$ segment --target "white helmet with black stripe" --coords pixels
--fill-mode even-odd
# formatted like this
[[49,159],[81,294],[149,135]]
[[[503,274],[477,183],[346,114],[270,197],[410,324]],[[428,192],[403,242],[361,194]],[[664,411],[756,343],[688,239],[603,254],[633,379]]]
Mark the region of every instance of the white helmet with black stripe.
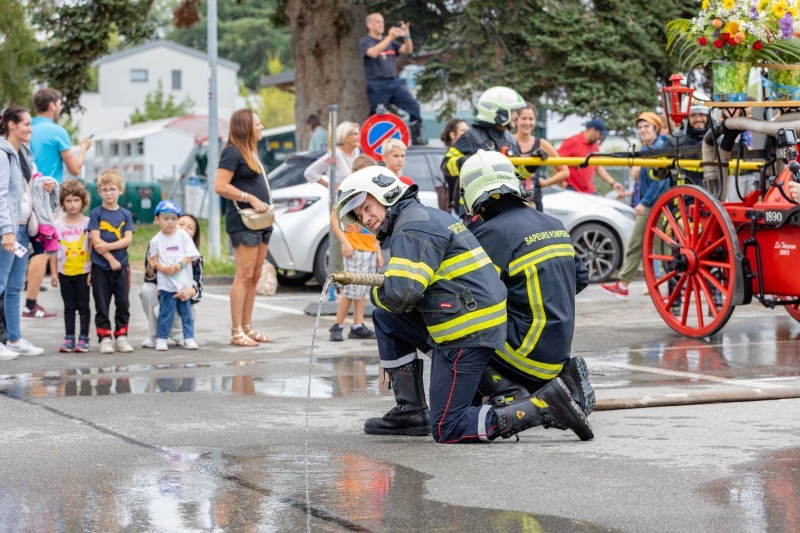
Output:
[[407,190],[408,186],[404,183],[390,170],[381,166],[370,166],[357,171],[345,178],[339,186],[335,208],[337,219],[342,229],[352,224],[356,224],[367,229],[353,211],[364,202],[368,194],[372,195],[378,202],[388,208],[395,204]]

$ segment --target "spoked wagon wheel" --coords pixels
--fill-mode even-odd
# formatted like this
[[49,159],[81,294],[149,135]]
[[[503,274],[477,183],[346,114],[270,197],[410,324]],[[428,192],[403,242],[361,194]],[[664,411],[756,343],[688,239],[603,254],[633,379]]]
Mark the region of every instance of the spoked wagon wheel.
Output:
[[735,291],[736,269],[735,255],[739,249],[738,239],[728,215],[721,203],[698,186],[681,186],[670,189],[655,202],[646,223],[643,245],[643,263],[646,282],[655,307],[668,326],[680,334],[691,337],[703,337],[711,335],[723,327],[734,310],[733,297]]
[[800,304],[794,304],[792,305],[786,305],[785,307],[787,312],[789,313],[791,317],[798,321],[800,321]]

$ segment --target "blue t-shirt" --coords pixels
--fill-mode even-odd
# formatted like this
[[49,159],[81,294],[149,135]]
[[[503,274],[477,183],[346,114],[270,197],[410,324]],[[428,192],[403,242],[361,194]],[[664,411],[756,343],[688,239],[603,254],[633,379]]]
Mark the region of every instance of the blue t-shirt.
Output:
[[61,156],[62,151],[71,149],[71,142],[66,129],[58,125],[50,118],[37,116],[32,119],[32,134],[30,148],[34,155],[35,164],[43,175],[52,177],[61,183],[63,179],[63,162]]
[[[101,205],[92,210],[90,214],[90,220],[88,226],[88,231],[99,230],[101,239],[106,242],[111,243],[121,240],[124,236],[125,231],[135,231],[132,216],[130,211],[124,208],[120,207],[116,210],[108,210]],[[110,270],[111,268],[107,260],[92,248],[91,257],[92,263],[104,270]],[[128,259],[127,248],[123,249],[112,250],[110,253],[124,266],[128,264]]]
[[360,39],[359,43],[365,71],[365,76],[368,81],[384,79],[392,79],[397,78],[397,60],[398,50],[403,46],[398,41],[392,41],[388,47],[376,58],[369,57],[366,53],[368,49],[373,47],[382,41],[369,36],[365,36]]

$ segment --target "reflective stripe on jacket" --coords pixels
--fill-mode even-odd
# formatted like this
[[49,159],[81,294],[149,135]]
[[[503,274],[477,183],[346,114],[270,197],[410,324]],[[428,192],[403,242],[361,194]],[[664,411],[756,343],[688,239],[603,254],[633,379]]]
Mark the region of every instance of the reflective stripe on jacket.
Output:
[[506,290],[489,258],[476,239],[463,224],[444,212],[423,205],[414,197],[403,199],[391,209],[392,220],[390,257],[383,287],[374,288],[371,295],[373,304],[391,312],[400,313],[415,309],[421,313],[433,345],[453,347],[483,346],[498,349],[504,345],[506,316]]

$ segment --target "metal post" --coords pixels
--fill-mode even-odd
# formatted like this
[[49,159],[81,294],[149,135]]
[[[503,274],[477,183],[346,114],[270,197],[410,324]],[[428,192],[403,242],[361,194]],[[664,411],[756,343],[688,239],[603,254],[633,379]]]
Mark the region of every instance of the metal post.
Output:
[[219,144],[217,127],[218,123],[217,76],[217,0],[208,0],[207,5],[208,32],[209,88],[207,169],[208,203],[209,214],[208,219],[208,250],[210,258],[219,258],[221,253],[220,246],[220,219],[219,198],[214,189],[214,180],[218,164],[219,150]]
[[[336,145],[335,132],[337,123],[338,106],[333,104],[328,107],[329,112],[328,121],[328,157],[332,162],[329,166],[328,178],[329,186],[329,212],[332,211],[335,205],[337,188],[335,183],[336,175],[335,165],[336,151]],[[332,227],[329,227],[329,234],[328,238],[329,252],[328,254],[331,270],[335,269],[333,254],[329,251],[334,249],[339,243]],[[335,301],[334,287],[331,283],[329,295],[329,301]]]

